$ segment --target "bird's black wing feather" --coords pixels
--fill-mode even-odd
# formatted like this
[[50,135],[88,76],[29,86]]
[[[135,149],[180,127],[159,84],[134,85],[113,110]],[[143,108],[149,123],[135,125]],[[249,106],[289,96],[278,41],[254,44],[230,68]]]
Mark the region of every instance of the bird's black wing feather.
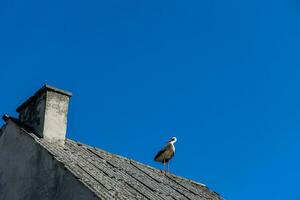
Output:
[[168,145],[167,145],[161,149],[156,155],[154,159],[155,161],[159,161],[157,160],[161,155],[161,154],[165,153],[164,152],[168,147]]
[[[170,148],[170,144],[168,144],[158,152],[155,157],[154,160],[159,162],[163,162],[164,161],[159,161],[158,159],[161,155],[162,154],[169,148]],[[165,160],[165,162],[169,162],[167,161],[170,160],[174,155],[174,151],[170,158]]]
[[156,155],[154,159],[155,161],[159,161],[157,159],[159,158],[164,151],[164,149],[163,149],[159,151]]

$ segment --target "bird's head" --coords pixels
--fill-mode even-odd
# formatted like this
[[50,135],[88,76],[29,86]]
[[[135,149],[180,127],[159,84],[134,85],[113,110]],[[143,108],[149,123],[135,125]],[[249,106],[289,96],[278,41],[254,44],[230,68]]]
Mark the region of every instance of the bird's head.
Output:
[[176,137],[172,137],[168,142],[169,143],[174,143],[178,140],[177,139]]

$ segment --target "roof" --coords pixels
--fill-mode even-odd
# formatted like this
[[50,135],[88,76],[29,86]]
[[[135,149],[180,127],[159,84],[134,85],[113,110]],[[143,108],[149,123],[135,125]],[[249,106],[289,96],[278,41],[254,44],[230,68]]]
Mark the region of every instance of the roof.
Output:
[[[66,138],[65,146],[54,142],[50,142],[35,135],[23,127],[21,130],[32,138],[36,142],[48,151],[61,165],[72,173],[79,181],[93,192],[97,196],[101,199],[125,199],[123,200],[134,199],[163,200],[172,200],[176,199],[185,200],[220,200],[223,198],[204,185],[172,174],[166,174],[162,171],[130,159],[107,152],[98,148],[92,147]],[[12,118],[15,123],[17,120]]]

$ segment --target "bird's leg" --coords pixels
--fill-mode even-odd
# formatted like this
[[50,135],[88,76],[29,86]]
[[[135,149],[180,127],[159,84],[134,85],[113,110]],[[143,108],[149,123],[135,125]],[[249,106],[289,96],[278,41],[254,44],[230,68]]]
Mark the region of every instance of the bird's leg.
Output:
[[165,158],[163,162],[164,164],[164,170],[166,173],[166,167]]
[[168,171],[170,174],[170,161],[169,159],[168,166]]

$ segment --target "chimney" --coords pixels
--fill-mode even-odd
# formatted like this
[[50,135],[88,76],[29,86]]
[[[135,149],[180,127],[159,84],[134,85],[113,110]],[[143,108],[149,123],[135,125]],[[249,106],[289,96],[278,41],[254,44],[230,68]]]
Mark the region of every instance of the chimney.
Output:
[[19,114],[19,121],[23,124],[27,126],[32,128],[40,137],[52,141],[58,142],[64,144],[66,134],[67,124],[67,115],[69,102],[69,98],[73,95],[70,93],[48,85],[45,85],[40,89],[31,97],[27,100],[20,106],[16,110]]

